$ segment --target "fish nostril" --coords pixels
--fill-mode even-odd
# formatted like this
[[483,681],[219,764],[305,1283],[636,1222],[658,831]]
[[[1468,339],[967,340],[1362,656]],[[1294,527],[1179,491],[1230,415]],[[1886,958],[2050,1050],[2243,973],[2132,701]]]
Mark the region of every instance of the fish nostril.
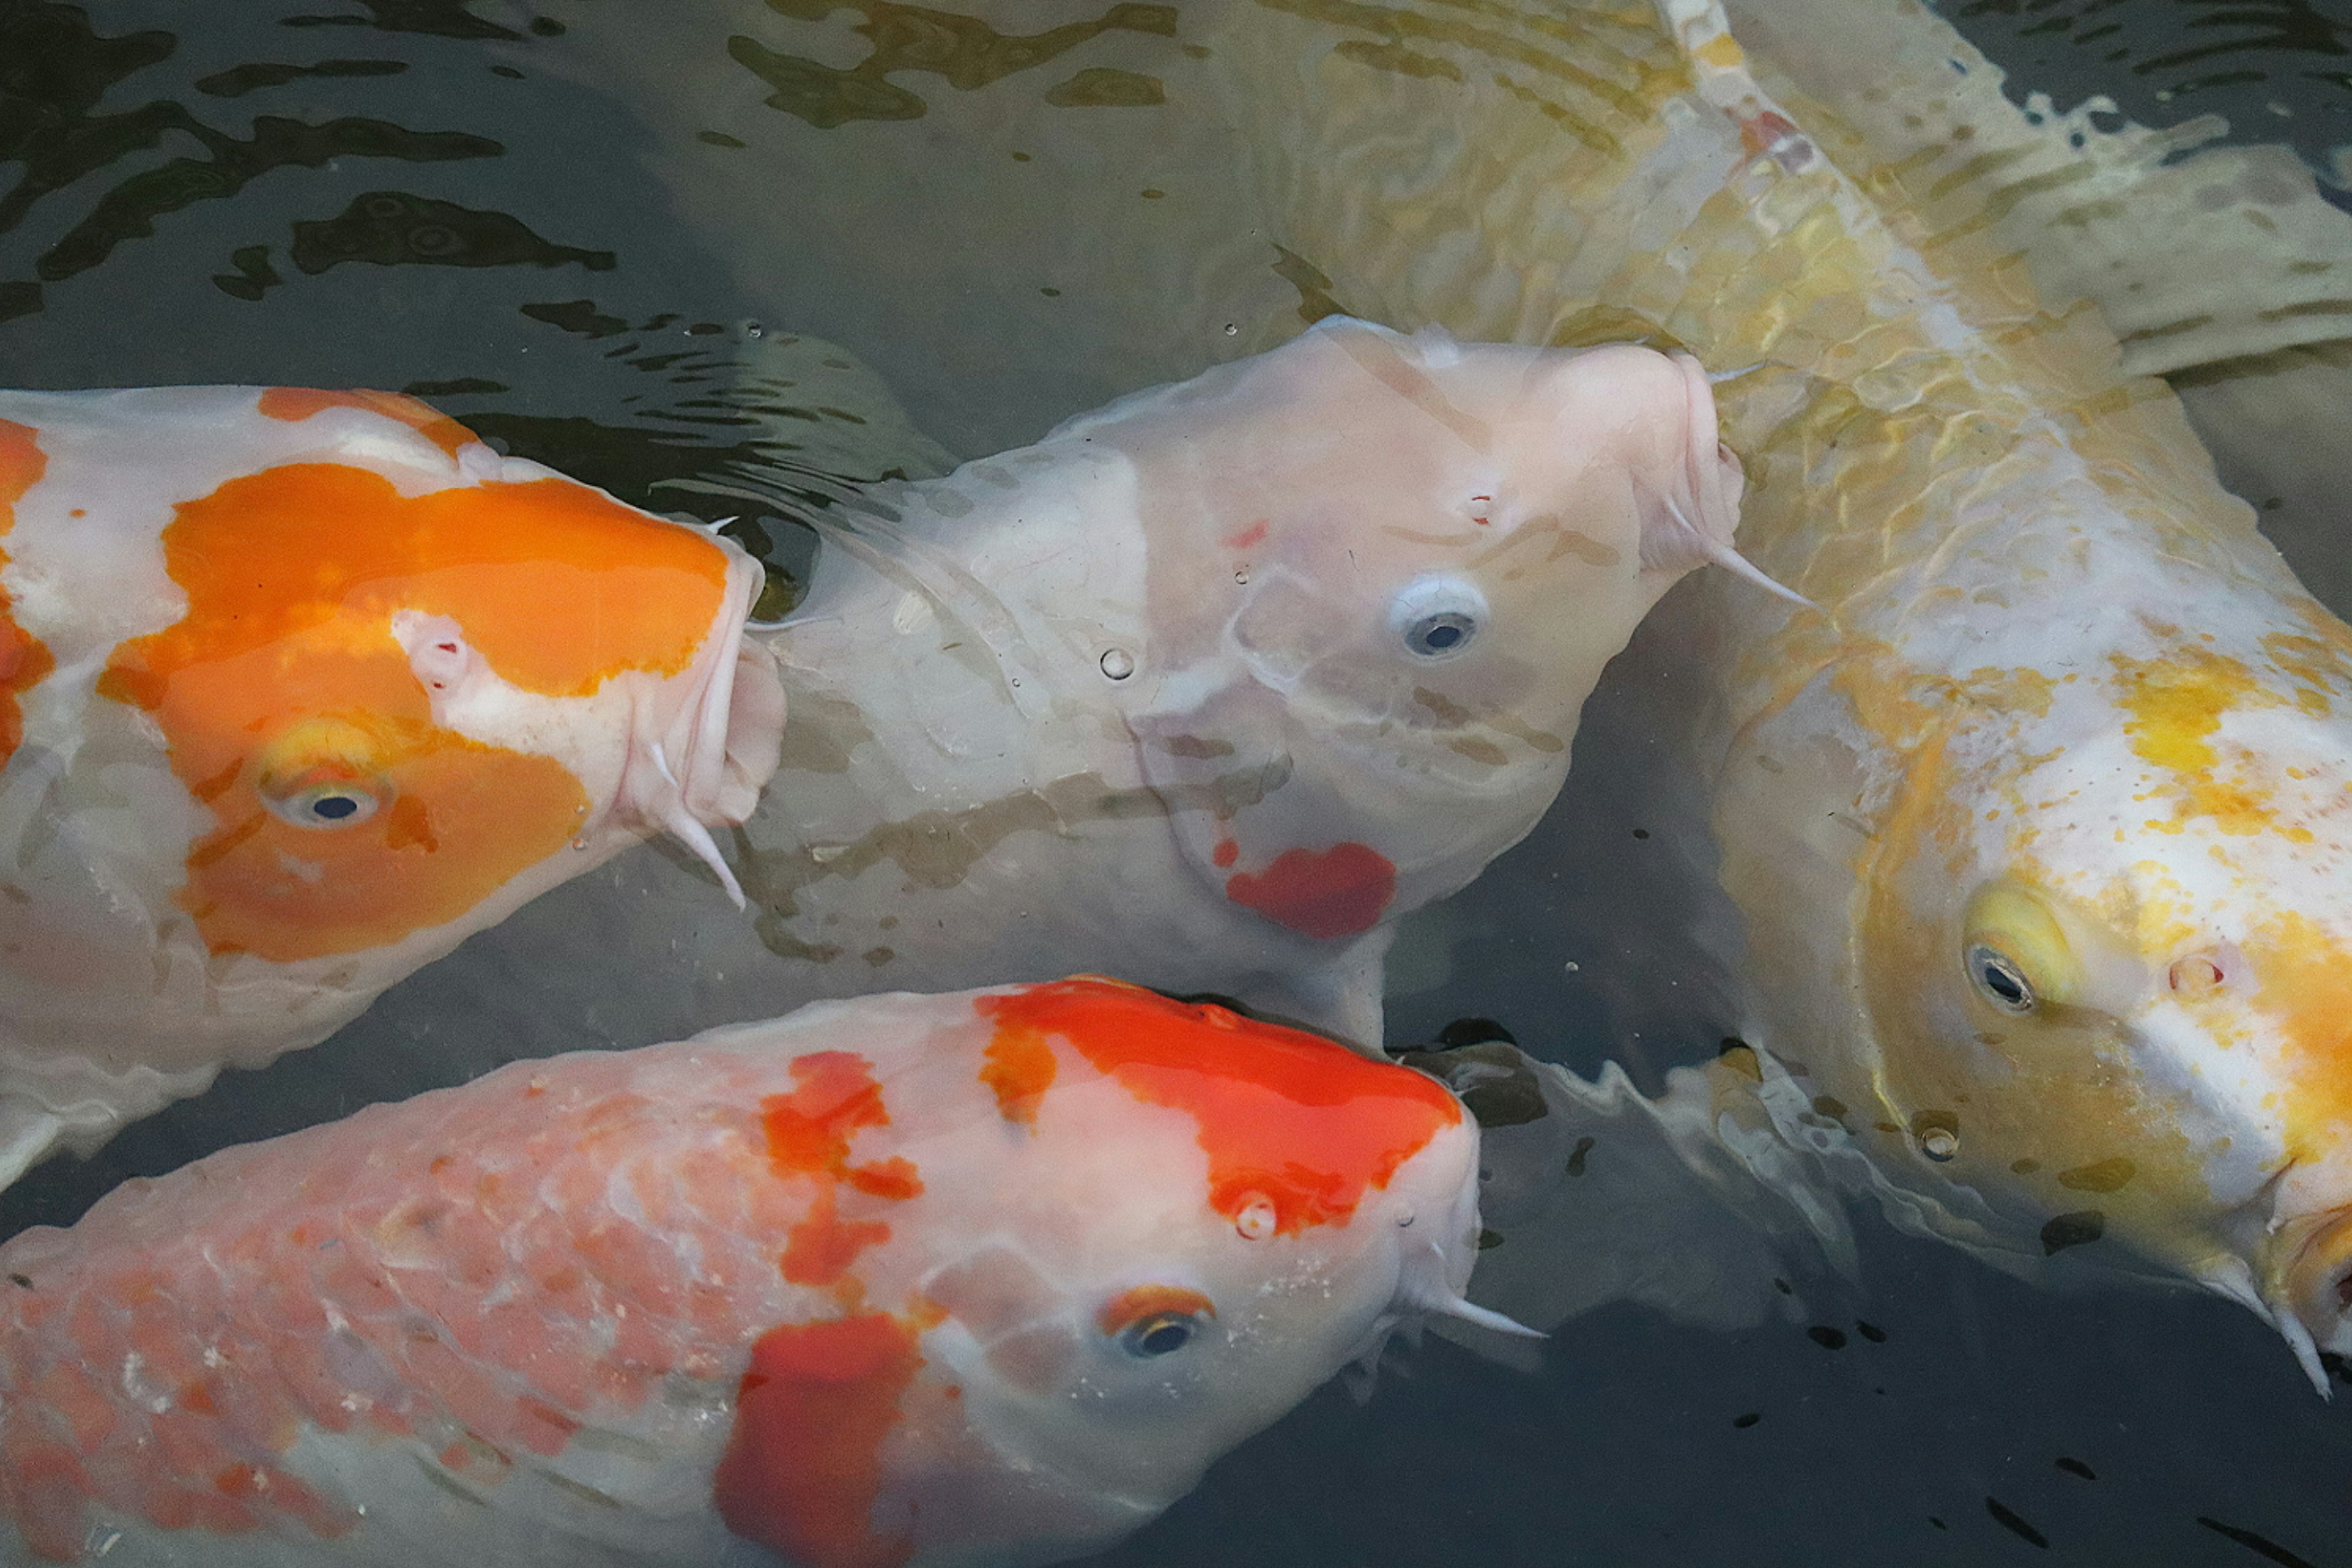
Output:
[[2190,954],[2175,961],[2169,967],[2168,977],[2170,988],[2176,992],[2192,995],[2205,994],[2221,986],[2227,978],[2225,972],[2210,954]]
[[2348,1270],[2337,1279],[2334,1292],[2338,1310],[2352,1314],[2352,1270]]

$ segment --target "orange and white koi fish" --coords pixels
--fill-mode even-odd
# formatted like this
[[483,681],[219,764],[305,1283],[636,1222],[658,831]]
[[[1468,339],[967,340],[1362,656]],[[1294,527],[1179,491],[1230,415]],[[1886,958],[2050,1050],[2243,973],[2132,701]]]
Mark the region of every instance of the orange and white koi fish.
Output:
[[280,1568],[477,1561],[503,1566],[799,1563],[803,1568],[1046,1563],[1101,1549],[1181,1497],[1211,1461],[1422,1313],[1481,1313],[1460,1300],[1475,1250],[1477,1129],[1435,1080],[1307,1035],[1100,979],[950,994],[873,996],[641,1050],[517,1063],[479,1080],[210,1158],[107,1196],[73,1228],[28,1230],[0,1247],[0,1562]]
[[55,1147],[87,1152],[127,1121],[205,1087],[223,1065],[252,1066],[324,1037],[394,982],[551,887],[656,829],[677,835],[724,873],[705,826],[740,821],[772,768],[782,707],[771,660],[741,641],[760,569],[729,542],[642,513],[531,463],[505,458],[419,402],[383,394],[242,388],[168,388],[95,393],[0,393],[0,1185]]
[[677,958],[617,1006],[669,986],[676,1015],[705,1023],[887,984],[938,988],[1095,970],[1185,993],[1215,993],[1368,1043],[1380,1037],[1382,960],[1399,918],[1462,887],[1534,826],[1562,784],[1584,698],[1658,596],[1703,560],[1745,568],[1731,548],[1741,475],[1717,439],[1709,384],[1695,362],[1631,346],[1566,352],[1458,342],[1331,318],[1283,348],[1077,417],[1034,446],[878,493],[849,527],[829,531],[809,599],[772,634],[793,708],[776,784],[733,844],[757,923],[715,920],[714,892],[651,853],[634,857],[500,937],[499,974],[561,964],[567,949],[656,950]]

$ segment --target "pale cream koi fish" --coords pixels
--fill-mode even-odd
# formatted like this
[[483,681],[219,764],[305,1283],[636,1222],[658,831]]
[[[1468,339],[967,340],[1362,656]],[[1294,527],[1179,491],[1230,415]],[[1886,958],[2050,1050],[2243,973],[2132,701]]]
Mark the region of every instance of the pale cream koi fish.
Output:
[[0,395],[0,1184],[57,1147],[88,1152],[124,1122],[205,1088],[223,1066],[252,1067],[326,1037],[390,984],[541,892],[655,831],[671,832],[719,867],[708,830],[745,816],[772,765],[782,706],[771,659],[741,642],[761,571],[730,542],[637,511],[531,463],[504,458],[422,403],[383,394],[251,388]]
[[[1292,0],[1232,7],[1208,42],[1234,77],[1226,110],[1246,128],[1277,238],[1317,264],[1352,308],[1486,338],[1565,343],[1641,330],[1719,366],[1727,434],[1749,469],[1742,542],[1818,610],[1744,595],[1695,600],[1717,633],[1715,821],[1723,881],[1744,913],[1757,1079],[1725,1068],[1693,1090],[1696,1127],[1801,1202],[1809,1183],[1872,1192],[1896,1221],[2026,1273],[2099,1268],[2204,1285],[2273,1321],[2316,1377],[2319,1349],[2352,1350],[2347,1279],[2352,1267],[2352,904],[2344,889],[2352,828],[2352,633],[2305,594],[2227,493],[2160,384],[2126,379],[2095,316],[2044,312],[2024,272],[1964,228],[1929,229],[1891,184],[1859,185],[1751,76],[1720,12],[1700,3],[1479,12]],[[1419,126],[1410,182],[1394,171],[1397,124]]]
[[793,711],[775,782],[729,849],[758,920],[729,921],[702,873],[645,852],[572,889],[469,954],[473,985],[575,972],[582,951],[662,952],[659,970],[612,985],[614,1006],[709,1022],[885,986],[943,987],[1089,969],[1186,994],[1214,993],[1370,1044],[1380,1038],[1381,960],[1399,917],[1459,889],[1535,824],[1562,784],[1583,699],[1656,598],[1702,560],[1731,563],[1740,471],[1717,442],[1708,384],[1694,361],[1627,346],[1555,352],[1468,343],[1332,319],[1284,348],[1072,420],[1034,446],[874,495],[865,515],[827,531],[809,598],[777,629],[754,633],[779,658]]
[[263,1568],[436,1563],[842,1568],[1051,1563],[1104,1548],[1189,1491],[1210,1462],[1406,1324],[1433,1313],[1486,1317],[1460,1298],[1476,1252],[1477,1127],[1434,1080],[1309,1036],[1099,979],[951,994],[874,996],[634,1052],[566,1055],[214,1157],[109,1196],[71,1229],[32,1229],[0,1246],[0,1563]]

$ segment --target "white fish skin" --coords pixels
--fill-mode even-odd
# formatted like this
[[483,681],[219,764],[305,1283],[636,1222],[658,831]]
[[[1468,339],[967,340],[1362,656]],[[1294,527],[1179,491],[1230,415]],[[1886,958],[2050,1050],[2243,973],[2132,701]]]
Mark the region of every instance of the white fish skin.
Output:
[[[1780,1070],[1711,1089],[1747,1109],[1693,1108],[1732,1152],[1758,1127],[1801,1158],[1757,1160],[1767,1182],[1869,1192],[1895,1221],[2036,1277],[2100,1273],[2202,1285],[2261,1312],[2316,1376],[2318,1349],[2352,1347],[2344,1280],[2352,1258],[2352,1112],[2345,1088],[2343,973],[2352,973],[2346,786],[2352,784],[2352,633],[2305,595],[2214,475],[2166,390],[2116,373],[2114,342],[2089,312],[2043,312],[2021,268],[1969,234],[1930,230],[1889,185],[1860,186],[1756,82],[1717,6],[1671,0],[1659,22],[1606,7],[1468,24],[1443,7],[1236,6],[1210,45],[1237,77],[1226,107],[1246,124],[1277,232],[1354,304],[1476,335],[1563,342],[1635,321],[1734,372],[1717,391],[1751,477],[1741,536],[1757,562],[1822,608],[1697,595],[1716,635],[1715,827],[1724,882],[1746,918],[1752,1039]],[[1392,170],[1397,124],[1431,128],[1407,183]],[[1476,245],[1399,247],[1397,235],[1476,235]],[[1415,58],[1359,41],[1370,28]]]
[[1315,1037],[1095,979],[941,996],[875,995],[630,1053],[575,1053],[218,1155],[111,1194],[71,1229],[32,1229],[0,1246],[0,1563],[98,1563],[177,1568],[333,1568],[477,1561],[514,1568],[1013,1566],[1097,1552],[1188,1492],[1208,1464],[1409,1321],[1456,1310],[1475,1254],[1478,1129],[1441,1085]]
[[0,782],[0,1185],[58,1147],[88,1152],[124,1122],[205,1088],[223,1066],[252,1067],[325,1037],[392,984],[542,891],[656,831],[695,837],[746,816],[772,766],[782,707],[771,659],[741,640],[761,571],[729,542],[633,510],[531,463],[504,458],[424,405],[388,395],[228,387],[0,395],[0,589],[12,647]]
[[[1397,918],[1460,888],[1534,825],[1561,785],[1583,698],[1659,595],[1701,560],[1728,556],[1740,484],[1696,363],[1636,347],[1564,352],[1463,343],[1332,318],[1285,348],[1071,420],[1037,445],[877,495],[875,513],[828,533],[809,600],[771,635],[793,710],[776,779],[729,851],[759,918],[754,931],[724,918],[707,882],[652,853],[635,856],[479,946],[481,984],[573,966],[582,946],[678,955],[629,989],[673,995],[675,1013],[709,1021],[894,984],[929,988],[1089,970],[1182,994],[1218,993],[1367,1044],[1380,1038],[1381,961]],[[1441,624],[1452,646],[1412,645]]]

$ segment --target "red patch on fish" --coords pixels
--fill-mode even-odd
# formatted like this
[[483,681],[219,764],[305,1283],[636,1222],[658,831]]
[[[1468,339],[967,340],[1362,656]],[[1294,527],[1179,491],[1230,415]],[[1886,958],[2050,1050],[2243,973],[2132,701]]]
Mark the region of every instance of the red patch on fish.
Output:
[[1261,873],[1238,872],[1226,881],[1226,897],[1310,938],[1325,940],[1359,934],[1373,927],[1395,896],[1396,876],[1393,862],[1364,844],[1349,841],[1321,849],[1293,848],[1281,852]]
[[1226,547],[1235,549],[1246,549],[1263,542],[1268,535],[1270,520],[1260,519],[1244,531],[1222,541]]
[[1212,862],[1218,869],[1230,868],[1237,861],[1239,855],[1239,846],[1236,840],[1228,837],[1218,840],[1212,852]]
[[366,390],[327,390],[284,387],[265,388],[257,401],[257,411],[265,416],[289,422],[299,422],[332,407],[355,407],[389,417],[415,429],[453,458],[466,445],[476,444],[479,438],[457,421],[409,395]]
[[924,1363],[914,1331],[891,1316],[871,1313],[834,1321],[772,1328],[756,1342],[738,1394],[734,1425],[714,1476],[714,1502],[730,1531],[771,1547],[809,1568],[896,1568],[913,1553],[910,1530],[877,1531],[872,1515],[882,1489],[884,1443],[900,1418],[900,1402]]
[[1383,1189],[1397,1169],[1441,1131],[1459,1124],[1462,1113],[1451,1093],[1424,1075],[1364,1057],[1304,1031],[1249,1020],[1220,1007],[1181,1003],[1117,982],[1086,977],[981,997],[974,1005],[996,1028],[991,1051],[1049,1051],[1056,1039],[1145,1103],[1168,1106],[1192,1115],[1209,1162],[1210,1203],[1228,1221],[1259,1203],[1274,1205],[1276,1235],[1349,1221],[1367,1192]]
[[[41,643],[22,630],[14,619],[12,601],[5,589],[0,589],[0,766],[5,766],[23,740],[23,719],[20,695],[52,671],[55,659]],[[14,504],[44,475],[47,460],[37,443],[37,430],[18,423],[0,419],[0,540],[4,542],[14,524]],[[8,556],[0,551],[0,566],[7,563]]]
[[861,1194],[888,1201],[905,1201],[923,1191],[917,1167],[900,1156],[854,1167],[849,1163],[851,1141],[863,1130],[888,1126],[890,1117],[866,1058],[849,1051],[811,1053],[791,1062],[795,1089],[762,1100],[761,1110],[771,1166],[781,1175],[815,1178],[819,1189],[805,1216],[792,1227],[779,1267],[792,1283],[822,1287],[839,1283],[862,1250],[889,1239],[889,1226],[882,1222],[844,1220],[839,1214],[839,1188],[845,1184]]

